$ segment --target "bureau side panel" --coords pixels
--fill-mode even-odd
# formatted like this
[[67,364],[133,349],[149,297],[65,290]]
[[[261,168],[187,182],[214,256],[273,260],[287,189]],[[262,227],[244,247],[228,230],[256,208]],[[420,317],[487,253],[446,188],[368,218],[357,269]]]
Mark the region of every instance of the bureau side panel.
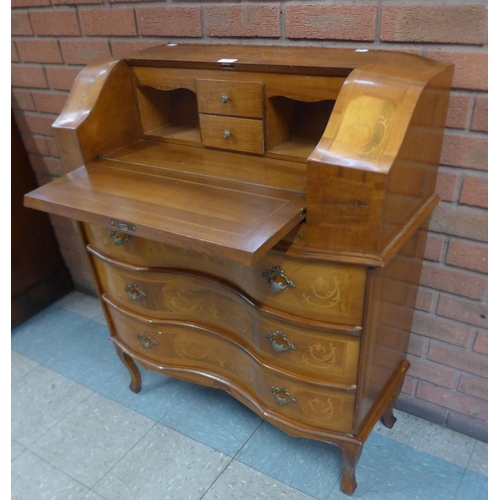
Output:
[[391,380],[406,358],[414,311],[420,278],[427,235],[428,218],[385,267],[371,270],[367,284],[366,308],[361,349],[354,431],[355,435],[366,426],[368,421],[374,424],[380,416],[372,413],[390,405],[395,395],[388,390]]

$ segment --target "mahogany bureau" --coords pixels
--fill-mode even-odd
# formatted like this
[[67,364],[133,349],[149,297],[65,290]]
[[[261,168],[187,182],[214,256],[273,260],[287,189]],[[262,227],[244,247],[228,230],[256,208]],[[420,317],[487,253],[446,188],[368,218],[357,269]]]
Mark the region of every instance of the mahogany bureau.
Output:
[[64,110],[53,126],[66,175],[26,195],[25,205],[76,220],[117,352],[131,375],[131,390],[138,392],[142,384],[136,363],[171,376],[223,389],[288,434],[325,441],[341,447],[344,458],[342,490],[349,495],[356,489],[355,467],[366,439],[378,419],[391,428],[395,421],[392,410],[409,366],[406,355],[430,213],[439,201],[434,192],[453,67],[414,55],[394,52],[316,48],[169,44],[142,51],[120,60],[108,60],[89,65],[79,74]]

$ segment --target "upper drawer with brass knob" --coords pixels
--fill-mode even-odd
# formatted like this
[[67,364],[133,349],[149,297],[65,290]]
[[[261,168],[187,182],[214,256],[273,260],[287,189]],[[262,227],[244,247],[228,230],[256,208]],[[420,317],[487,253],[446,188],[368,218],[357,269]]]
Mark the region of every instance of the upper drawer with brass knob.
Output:
[[198,104],[198,111],[201,113],[250,118],[263,118],[263,84],[256,82],[240,82],[220,80],[196,80],[196,89]]

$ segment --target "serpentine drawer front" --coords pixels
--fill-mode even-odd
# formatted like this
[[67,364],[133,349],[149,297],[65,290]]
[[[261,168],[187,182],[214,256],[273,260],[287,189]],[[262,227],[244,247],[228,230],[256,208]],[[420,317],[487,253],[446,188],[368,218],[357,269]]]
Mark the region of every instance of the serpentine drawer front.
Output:
[[434,193],[453,67],[412,54],[387,51],[297,47],[178,44],[150,48],[120,59],[92,63],[79,74],[65,108],[53,127],[66,174],[25,196],[26,206],[74,219],[118,355],[129,373],[133,392],[141,390],[141,373],[136,364],[181,379],[223,389],[268,421],[293,436],[315,439],[339,446],[343,454],[342,492],[352,494],[356,488],[355,467],[367,438],[379,418],[388,427],[394,426],[393,408],[410,364],[406,359],[430,215],[440,199]]

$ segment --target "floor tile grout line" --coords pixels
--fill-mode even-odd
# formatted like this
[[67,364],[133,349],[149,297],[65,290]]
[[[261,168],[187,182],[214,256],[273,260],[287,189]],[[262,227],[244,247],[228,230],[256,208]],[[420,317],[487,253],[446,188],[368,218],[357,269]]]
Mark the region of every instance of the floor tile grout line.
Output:
[[199,499],[200,500],[202,500],[205,496],[210,490],[221,476],[227,469],[234,460],[235,460],[234,457],[231,457],[231,459],[223,469],[217,476],[207,489]]

